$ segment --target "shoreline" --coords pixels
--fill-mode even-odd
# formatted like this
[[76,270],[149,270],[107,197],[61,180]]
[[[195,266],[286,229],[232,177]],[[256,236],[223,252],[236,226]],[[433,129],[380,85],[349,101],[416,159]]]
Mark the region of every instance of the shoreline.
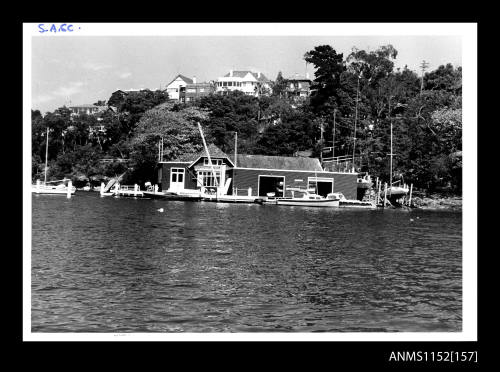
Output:
[[462,196],[446,196],[434,194],[435,195],[423,196],[416,196],[412,198],[412,206],[417,209],[428,210],[447,210],[462,211]]

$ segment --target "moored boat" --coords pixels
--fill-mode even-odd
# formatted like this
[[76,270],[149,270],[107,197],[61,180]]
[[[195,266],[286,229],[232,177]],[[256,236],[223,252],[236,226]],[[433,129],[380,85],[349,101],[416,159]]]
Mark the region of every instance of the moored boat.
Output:
[[338,192],[339,193],[333,193],[335,196],[336,194],[339,199],[339,207],[348,208],[359,208],[370,209],[374,209],[376,208],[376,204],[374,202],[368,201],[353,200],[347,199],[345,197],[342,193]]
[[387,188],[387,198],[392,202],[394,202],[404,197],[408,194],[409,190],[409,188],[405,186],[391,186]]
[[[328,194],[326,198],[323,196],[315,194],[305,190],[292,190],[292,198],[277,198],[275,201],[275,205],[301,206],[316,207],[339,207],[340,198],[336,195],[332,193]],[[303,193],[303,197],[294,197],[294,191],[297,191]]]
[[[47,181],[48,157],[49,128],[47,126],[46,139],[45,167],[44,180],[43,185],[40,180],[36,180],[36,184],[32,184],[31,189],[31,193],[42,194],[67,195],[68,198],[76,192],[76,187],[72,186],[71,180],[65,178],[65,179],[54,181]],[[50,185],[51,183],[55,183],[58,182],[60,183],[56,185]]]
[[31,189],[32,193],[41,194],[56,194],[69,195],[67,194],[73,195],[76,191],[76,187],[72,186],[71,182],[72,181],[68,180],[68,184],[64,184],[65,179],[57,182],[64,182],[57,185],[49,185],[48,182],[43,184],[39,181],[37,181],[37,184],[33,185]]

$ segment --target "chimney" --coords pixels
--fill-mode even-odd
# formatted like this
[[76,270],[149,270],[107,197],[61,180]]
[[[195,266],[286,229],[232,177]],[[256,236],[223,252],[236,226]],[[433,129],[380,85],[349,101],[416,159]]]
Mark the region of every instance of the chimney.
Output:
[[232,68],[229,72],[229,76],[232,77],[233,77],[233,72]]
[[258,78],[261,78],[261,72],[256,73],[258,74]]
[[192,78],[193,81],[193,84],[196,84],[196,76],[193,76],[193,80]]

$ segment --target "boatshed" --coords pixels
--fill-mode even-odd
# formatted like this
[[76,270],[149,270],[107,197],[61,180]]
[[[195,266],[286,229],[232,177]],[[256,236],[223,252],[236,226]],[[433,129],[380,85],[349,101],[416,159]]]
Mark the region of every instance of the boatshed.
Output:
[[332,192],[341,192],[349,199],[356,199],[357,193],[357,173],[343,172],[327,172],[322,169],[319,159],[306,157],[293,157],[239,154],[235,157],[227,155],[212,143],[208,148],[212,163],[212,167],[204,150],[196,154],[186,154],[172,161],[166,161],[158,163],[158,183],[161,190],[178,192],[188,190],[198,190],[202,187],[213,188],[217,185],[222,195],[241,195],[287,197],[291,197],[291,189],[301,189],[313,191],[324,196]]

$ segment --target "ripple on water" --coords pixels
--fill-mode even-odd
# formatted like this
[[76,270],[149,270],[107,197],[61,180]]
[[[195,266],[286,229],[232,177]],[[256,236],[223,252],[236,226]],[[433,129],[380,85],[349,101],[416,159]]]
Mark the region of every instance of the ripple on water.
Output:
[[[32,225],[32,332],[384,332],[457,332],[462,330],[462,222],[460,213],[419,211],[418,218],[410,222],[408,213],[368,211],[325,210],[310,208],[277,208],[269,206],[100,198],[92,193],[82,193],[70,199],[34,197]],[[164,208],[165,213],[157,213],[158,208]]]

